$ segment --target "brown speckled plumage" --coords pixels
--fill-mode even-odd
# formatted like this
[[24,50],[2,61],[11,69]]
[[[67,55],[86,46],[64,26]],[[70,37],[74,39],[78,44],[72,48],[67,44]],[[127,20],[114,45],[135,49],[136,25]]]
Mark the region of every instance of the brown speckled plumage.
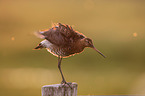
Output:
[[[51,49],[49,48],[46,49],[51,50],[51,53],[56,56],[67,57],[73,55],[73,54],[82,52],[85,47],[85,44],[84,46],[82,42],[81,44],[81,39],[85,38],[86,37],[82,34],[74,30],[71,26],[59,23],[57,25],[49,29],[44,31],[40,31],[39,35],[43,35],[45,39],[49,41],[49,42],[53,44],[51,47]],[[40,48],[42,48],[41,43],[39,44]],[[39,48],[38,46],[34,49],[38,49]],[[80,46],[80,48],[77,47]]]

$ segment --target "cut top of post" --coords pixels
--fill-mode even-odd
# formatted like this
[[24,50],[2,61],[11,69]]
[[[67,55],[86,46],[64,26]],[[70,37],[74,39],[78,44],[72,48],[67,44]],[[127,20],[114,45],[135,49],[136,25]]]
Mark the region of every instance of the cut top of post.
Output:
[[66,83],[66,85],[60,84],[46,85],[42,87],[42,96],[77,96],[77,85],[78,87],[77,83],[72,83],[72,85],[71,83],[69,87]]

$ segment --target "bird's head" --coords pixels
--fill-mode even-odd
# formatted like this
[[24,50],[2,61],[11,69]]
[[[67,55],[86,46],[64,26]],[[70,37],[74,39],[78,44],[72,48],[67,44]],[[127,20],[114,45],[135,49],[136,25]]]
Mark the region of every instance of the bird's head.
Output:
[[92,48],[100,54],[105,58],[106,56],[102,54],[99,50],[95,48],[91,39],[89,38],[83,38],[82,42],[83,42],[84,47],[88,47]]
[[91,39],[89,38],[84,38],[83,41],[83,45],[86,47],[93,47],[93,43]]

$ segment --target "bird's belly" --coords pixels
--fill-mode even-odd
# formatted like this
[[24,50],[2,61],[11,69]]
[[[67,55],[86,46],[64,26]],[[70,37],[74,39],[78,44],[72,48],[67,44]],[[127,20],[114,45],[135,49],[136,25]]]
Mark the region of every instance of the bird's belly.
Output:
[[43,47],[47,49],[47,51],[56,56],[65,56],[65,54],[63,50],[61,49],[63,48],[60,48],[57,46],[53,44],[47,40],[44,40],[40,43],[44,46]]
[[[57,46],[53,44],[48,41],[44,43],[47,45],[47,46],[44,47],[47,49],[48,53],[49,52],[55,56],[58,56],[56,57],[60,56],[64,58],[71,56],[77,53],[79,53],[83,51],[83,49],[80,50],[80,49],[76,47],[75,49],[74,46],[67,46],[63,47]],[[46,43],[47,43],[48,44],[46,44]]]
[[59,57],[57,56],[65,57],[67,57],[72,54],[68,54],[68,53],[65,49],[61,48],[56,48],[56,46],[52,46],[54,45],[50,46],[49,48],[46,48],[48,52],[49,52],[55,56]]

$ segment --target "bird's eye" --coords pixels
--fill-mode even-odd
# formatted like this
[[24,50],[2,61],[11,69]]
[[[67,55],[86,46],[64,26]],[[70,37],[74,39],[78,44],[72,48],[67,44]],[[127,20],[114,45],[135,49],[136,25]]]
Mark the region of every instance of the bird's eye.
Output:
[[89,40],[86,40],[87,43],[90,43]]

